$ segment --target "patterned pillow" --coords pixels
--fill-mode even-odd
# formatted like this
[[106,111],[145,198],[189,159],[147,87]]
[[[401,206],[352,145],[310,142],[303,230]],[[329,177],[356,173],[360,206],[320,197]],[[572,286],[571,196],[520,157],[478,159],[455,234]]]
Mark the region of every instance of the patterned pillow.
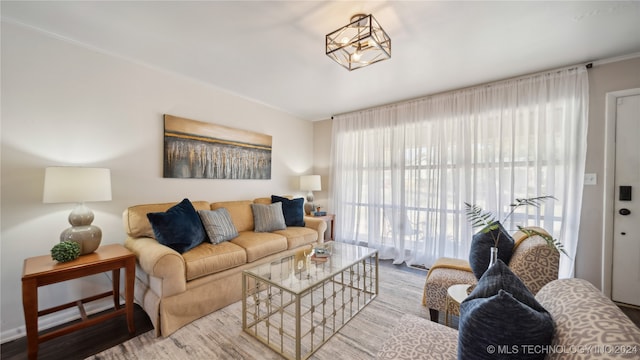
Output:
[[206,240],[206,234],[198,214],[191,203],[187,198],[182,201],[165,212],[160,212],[148,213],[147,216],[152,226],[153,231],[157,241],[162,244],[171,248],[179,253],[183,253],[195,247]]
[[481,359],[516,358],[520,360],[537,359],[545,359],[546,353],[540,349],[548,348],[551,344],[554,334],[554,323],[549,313],[540,305],[522,282],[502,261],[498,260],[497,264],[486,271],[479,281],[473,292],[461,303],[460,310],[458,348],[458,359]]
[[277,202],[269,205],[252,203],[251,206],[253,211],[254,223],[254,232],[270,232],[272,231],[286,229],[285,221],[282,209],[282,202]]
[[471,243],[469,257],[469,264],[476,278],[479,279],[487,269],[490,261],[490,256],[491,252],[490,248],[494,246],[494,237],[499,239],[498,244],[498,258],[508,265],[513,252],[514,240],[508,233],[500,223],[498,223],[498,228],[487,233],[481,231],[474,235]]
[[238,232],[231,219],[231,216],[226,208],[221,208],[214,210],[199,210],[197,211],[208,236],[210,241],[214,244],[218,244],[222,242],[231,240],[238,236]]
[[281,202],[286,226],[305,227],[304,216],[304,198],[289,199],[284,197],[273,195],[271,197],[272,203]]

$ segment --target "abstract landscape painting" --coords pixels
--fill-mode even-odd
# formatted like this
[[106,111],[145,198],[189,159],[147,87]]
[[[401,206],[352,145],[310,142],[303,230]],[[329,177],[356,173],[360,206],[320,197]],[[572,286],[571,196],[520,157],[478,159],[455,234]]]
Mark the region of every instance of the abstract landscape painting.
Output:
[[164,178],[245,179],[271,179],[271,164],[272,136],[188,119],[164,114]]

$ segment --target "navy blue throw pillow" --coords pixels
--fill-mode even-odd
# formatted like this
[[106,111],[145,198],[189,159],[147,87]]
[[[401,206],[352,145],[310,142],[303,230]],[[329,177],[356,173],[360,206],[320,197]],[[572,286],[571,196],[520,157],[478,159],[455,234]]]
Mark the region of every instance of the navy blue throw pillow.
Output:
[[487,298],[497,294],[500,290],[504,290],[508,292],[519,301],[538,311],[546,312],[546,309],[536,300],[534,295],[530,291],[518,276],[514,274],[511,270],[501,259],[496,264],[486,271],[479,281],[473,292],[464,300],[470,300],[478,298]]
[[292,226],[303,227],[305,226],[304,217],[304,199],[302,198],[288,199],[288,198],[272,195],[271,197],[272,203],[281,202],[282,204],[282,208],[286,226]]
[[186,199],[164,212],[148,213],[147,217],[151,223],[154,234],[158,242],[173,249],[181,254],[197,246],[206,240],[207,236],[199,216],[192,204],[188,199]]
[[498,245],[498,258],[508,265],[512,255],[514,243],[513,239],[504,228],[502,224],[498,223],[498,228],[487,233],[479,232],[474,235],[471,243],[469,257],[469,263],[472,270],[477,279],[479,279],[487,269],[490,261],[491,252],[490,248],[494,246],[495,244],[494,238],[499,238]]
[[458,347],[458,359],[505,359],[510,358],[522,360],[537,359],[544,359],[546,355],[544,349],[548,349],[551,344],[554,334],[554,322],[550,315],[537,301],[522,282],[502,261],[498,260],[497,264],[486,271],[469,297],[461,303],[460,308]]

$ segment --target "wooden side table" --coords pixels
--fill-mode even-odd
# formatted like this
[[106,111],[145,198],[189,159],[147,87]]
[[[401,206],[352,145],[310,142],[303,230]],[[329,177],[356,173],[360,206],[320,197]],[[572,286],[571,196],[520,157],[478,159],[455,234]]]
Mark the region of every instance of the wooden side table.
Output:
[[312,215],[308,217],[310,217],[323,220],[326,222],[330,223],[331,230],[330,233],[330,238],[332,241],[335,240],[335,234],[334,230],[335,220],[335,214],[326,214],[328,215],[318,216],[314,216]]
[[[50,255],[29,258],[24,261],[22,281],[22,292],[25,321],[27,335],[28,359],[37,359],[38,349],[39,344],[46,341],[95,324],[122,314],[126,314],[128,330],[131,335],[135,332],[134,321],[134,308],[133,297],[135,273],[135,255],[121,245],[115,244],[100,247],[93,253],[81,256],[77,259],[69,262],[59,263],[52,259]],[[100,273],[112,270],[113,289],[110,291],[73,302],[42,310],[38,310],[38,287]],[[78,306],[81,316],[81,321],[57,330],[40,335],[38,329],[38,317],[73,307]],[[113,295],[114,311],[101,315],[89,318],[82,304]],[[120,268],[125,268],[125,308],[120,307]]]
[[464,301],[469,295],[469,289],[474,285],[464,284],[456,284],[448,288],[447,293],[445,313],[445,325],[449,327],[449,319],[451,315],[459,315],[460,311],[460,303]]

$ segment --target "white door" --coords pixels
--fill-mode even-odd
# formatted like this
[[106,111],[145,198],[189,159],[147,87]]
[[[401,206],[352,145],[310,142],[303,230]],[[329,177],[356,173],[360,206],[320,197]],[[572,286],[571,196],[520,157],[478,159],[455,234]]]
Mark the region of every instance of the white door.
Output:
[[613,249],[612,300],[623,303],[640,306],[640,95],[621,97],[617,99],[616,126],[614,224]]

